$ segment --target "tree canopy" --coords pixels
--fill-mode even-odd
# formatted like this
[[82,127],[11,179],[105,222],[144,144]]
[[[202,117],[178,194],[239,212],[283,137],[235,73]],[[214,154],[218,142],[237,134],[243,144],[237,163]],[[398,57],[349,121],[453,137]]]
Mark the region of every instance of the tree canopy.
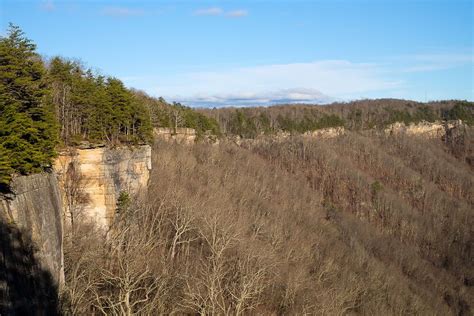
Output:
[[57,139],[57,130],[53,111],[51,107],[45,100],[48,93],[44,78],[45,70],[42,62],[36,51],[36,47],[17,26],[10,24],[7,35],[0,38],[0,170],[0,183],[7,184],[13,171],[22,174],[40,171],[51,164],[51,160],[55,155],[55,147]]
[[148,111],[144,104],[134,97],[133,93],[117,78],[95,75],[91,70],[87,70],[78,62],[56,57],[50,61],[48,69],[48,81],[51,92],[51,101],[54,105],[60,126],[61,139],[65,145],[76,145],[79,141],[102,142],[113,144],[132,143],[141,143],[149,141],[151,136],[151,125]]
[[220,135],[220,128],[218,122],[213,118],[207,116],[189,107],[177,102],[169,103],[163,98],[154,98],[141,91],[134,90],[133,92],[135,98],[146,106],[151,118],[151,122],[154,127],[166,127],[170,128],[181,127],[186,127],[195,129],[198,137],[202,136],[206,133],[210,133],[214,135]]
[[80,61],[57,57],[43,61],[36,51],[36,46],[17,25],[10,24],[6,37],[0,37],[0,186],[8,185],[13,174],[26,174],[40,172],[50,167],[55,156],[57,146],[74,146],[84,142],[105,144],[110,146],[149,143],[152,138],[152,126],[173,127],[179,122],[179,127],[195,128],[199,136],[209,131],[214,134],[220,133],[217,121],[178,103],[170,104],[163,99],[150,97],[143,93],[126,87],[118,78],[104,76],[86,68]]
[[469,101],[453,100],[423,103],[413,101],[393,99],[375,99],[373,100],[362,100],[343,103],[335,103],[327,105],[295,104],[278,105],[266,107],[203,109],[197,110],[202,114],[215,119],[222,128],[223,133],[231,135],[239,135],[246,138],[252,138],[262,134],[272,134],[282,131],[294,133],[301,133],[326,128],[343,126],[350,130],[363,130],[375,128],[382,129],[395,122],[400,122],[407,125],[419,123],[423,121],[430,122],[449,120],[462,120],[466,125],[474,126],[474,103]]

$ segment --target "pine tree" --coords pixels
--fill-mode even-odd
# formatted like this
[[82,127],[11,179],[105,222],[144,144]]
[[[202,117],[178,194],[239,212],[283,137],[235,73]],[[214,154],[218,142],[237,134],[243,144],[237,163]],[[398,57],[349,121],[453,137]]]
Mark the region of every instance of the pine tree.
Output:
[[11,179],[11,175],[13,172],[13,170],[11,166],[10,158],[7,151],[2,147],[4,146],[0,146],[0,190],[2,189],[1,188],[9,183]]
[[131,95],[126,89],[121,81],[115,78],[108,78],[107,83],[108,104],[110,112],[109,121],[106,125],[109,125],[109,134],[113,143],[119,140],[119,136],[123,134],[125,141],[128,134],[130,122],[131,100]]
[[47,90],[43,79],[44,71],[43,63],[35,51],[36,47],[24,34],[19,27],[10,24],[7,37],[0,37],[0,145],[2,157],[0,160],[0,178],[4,180],[9,178],[9,173],[14,172],[24,174],[40,171],[51,164],[51,160],[55,155],[55,148],[57,137],[57,130],[52,106],[46,102]]

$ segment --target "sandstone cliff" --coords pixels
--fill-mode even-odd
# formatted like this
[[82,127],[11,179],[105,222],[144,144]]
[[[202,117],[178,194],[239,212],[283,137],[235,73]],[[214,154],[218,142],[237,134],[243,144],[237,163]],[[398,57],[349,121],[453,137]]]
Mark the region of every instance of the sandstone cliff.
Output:
[[441,138],[446,135],[447,131],[457,128],[463,125],[462,121],[440,122],[441,121],[431,122],[422,121],[422,122],[416,124],[412,123],[408,125],[400,122],[397,122],[390,125],[384,130],[386,134],[397,135],[404,134],[410,136],[417,136],[429,138]]
[[177,128],[175,132],[173,128],[154,128],[153,132],[155,137],[161,139],[168,141],[174,141],[178,143],[191,144],[195,142],[197,136],[195,130],[191,128]]
[[58,288],[64,283],[63,258],[62,202],[57,179],[53,173],[43,173],[27,176],[15,177],[11,184],[11,193],[0,195],[0,314],[27,314],[34,311],[40,314],[54,314],[57,306]]
[[44,173],[27,176],[16,177],[11,184],[12,194],[4,195],[0,200],[0,208],[3,218],[9,224],[14,224],[20,229],[30,235],[31,239],[37,248],[37,256],[42,266],[51,273],[55,283],[59,285],[63,282],[63,275],[62,220],[62,203],[58,183],[54,174],[50,173]]
[[330,128],[324,128],[312,131],[305,132],[303,135],[304,136],[312,138],[321,138],[325,139],[330,138],[334,138],[339,136],[344,135],[345,131],[344,127],[332,127]]
[[[53,166],[58,175],[66,208],[71,207],[77,207],[83,215],[105,229],[111,222],[115,213],[117,199],[122,191],[131,195],[135,195],[146,190],[151,168],[151,147],[147,145],[134,148],[107,148],[73,149],[60,155]],[[77,197],[77,193],[73,193],[72,186],[81,191],[81,198],[75,201],[71,200]],[[70,171],[73,166],[78,174],[72,175]]]

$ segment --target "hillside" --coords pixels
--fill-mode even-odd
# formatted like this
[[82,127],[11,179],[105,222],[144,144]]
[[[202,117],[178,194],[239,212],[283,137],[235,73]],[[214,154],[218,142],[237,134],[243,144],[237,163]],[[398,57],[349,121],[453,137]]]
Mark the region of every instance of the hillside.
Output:
[[202,109],[196,110],[219,123],[222,134],[232,138],[249,139],[257,139],[267,136],[285,137],[291,135],[310,135],[314,136],[328,134],[337,135],[346,130],[354,132],[373,133],[404,133],[408,128],[409,134],[429,134],[433,137],[443,139],[445,144],[443,148],[459,159],[463,160],[474,168],[474,146],[473,142],[474,110],[474,102],[455,100],[440,101],[423,103],[406,100],[392,99],[375,99],[323,105],[309,105],[299,104],[262,107]]
[[280,131],[299,133],[323,128],[343,126],[351,130],[382,129],[396,122],[400,122],[405,124],[418,123],[423,121],[430,122],[449,120],[462,120],[468,125],[474,125],[474,103],[456,100],[421,103],[408,100],[390,99],[375,99],[323,105],[299,104],[262,107],[229,108],[207,109],[202,108],[198,111],[218,121],[224,134],[239,135],[246,138],[253,138],[262,134],[274,134]]
[[[474,103],[456,100],[424,103],[404,100],[382,99],[324,105],[285,105],[270,107],[207,109],[197,110],[126,87],[119,79],[98,74],[78,62],[60,57],[44,60],[36,52],[36,47],[18,28],[11,25],[8,36],[0,39],[0,175],[1,237],[0,310],[36,313],[40,307],[51,314],[86,315],[224,314],[229,315],[402,315],[471,315],[474,311]],[[195,143],[178,143],[170,136],[166,142],[152,136],[157,127],[170,134],[184,127],[194,130]],[[421,123],[439,126],[441,134],[425,135],[391,132],[394,126],[416,126]],[[104,213],[101,221],[85,214],[93,201]],[[314,132],[330,128],[345,131],[325,138]],[[50,258],[50,270],[39,269],[44,258]],[[62,161],[62,171],[52,170],[53,163]],[[32,289],[22,296],[22,287],[29,282]],[[12,182],[24,190],[9,190]],[[51,278],[51,270],[60,270],[57,277]],[[11,217],[12,202],[18,214]]]
[[[68,275],[74,307],[85,312],[97,304],[106,312],[122,306],[120,299],[128,289],[137,311],[217,313],[294,314],[397,314],[470,315],[474,299],[473,240],[473,170],[448,152],[441,141],[350,132],[344,136],[322,140],[297,137],[278,141],[270,138],[238,146],[232,143],[187,146],[156,143],[148,198],[129,205],[116,224],[116,237],[105,242],[90,234],[81,236],[79,251],[67,251]],[[136,283],[131,288],[123,289],[125,277]],[[151,299],[141,301],[145,294]],[[101,301],[93,300],[98,293]]]

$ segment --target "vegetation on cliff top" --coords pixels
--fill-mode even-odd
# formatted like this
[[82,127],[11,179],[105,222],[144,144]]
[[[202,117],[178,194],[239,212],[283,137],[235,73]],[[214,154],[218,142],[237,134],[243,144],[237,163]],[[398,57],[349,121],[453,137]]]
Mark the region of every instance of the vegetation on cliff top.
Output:
[[55,57],[47,65],[36,52],[36,46],[18,27],[10,24],[7,37],[0,38],[0,184],[7,185],[13,173],[26,174],[39,172],[51,166],[52,160],[56,154],[55,148],[60,143],[68,146],[74,145],[83,140],[112,144],[148,142],[151,138],[151,124],[146,108],[119,79],[95,75],[90,70],[86,70],[78,63]]
[[83,140],[94,142],[102,142],[112,144],[143,143],[151,140],[151,128],[149,116],[146,108],[121,81],[115,78],[96,75],[90,70],[86,70],[80,63],[56,57],[49,62],[47,79],[51,92],[51,103],[55,106],[57,119],[60,127],[59,132],[62,142],[66,145],[73,145]]
[[39,172],[51,166],[57,146],[76,146],[82,142],[99,143],[111,145],[151,143],[153,126],[170,127],[174,126],[195,128],[200,136],[209,131],[215,134],[220,133],[216,121],[179,104],[169,104],[161,98],[157,99],[148,96],[142,92],[126,88],[119,79],[94,73],[91,69],[86,69],[80,62],[59,57],[44,61],[36,52],[36,45],[26,37],[19,27],[10,24],[7,36],[0,39],[0,185],[7,185],[11,179],[12,174],[26,174]]
[[54,148],[57,140],[56,123],[54,116],[54,111],[51,104],[46,102],[48,91],[45,80],[45,70],[41,60],[35,51],[35,44],[25,37],[23,33],[18,27],[11,25],[7,36],[0,38],[0,166],[0,183],[7,184],[13,172],[24,174],[34,172],[38,172],[51,164],[51,160],[55,155]]
[[466,125],[474,126],[474,103],[466,101],[449,101],[422,103],[404,100],[388,99],[381,99],[377,100],[370,100],[354,101],[346,103],[335,103],[328,105],[283,105],[267,107],[204,109],[198,111],[218,121],[224,134],[239,135],[245,138],[253,138],[262,134],[273,134],[281,131],[293,133],[302,133],[323,128],[343,126],[350,130],[363,130],[375,128],[384,128],[390,124],[400,122],[407,125],[413,123],[441,121],[446,120],[462,120]]
[[215,119],[207,116],[179,103],[168,103],[164,98],[155,98],[148,95],[142,91],[134,90],[134,96],[146,105],[150,115],[152,124],[155,127],[165,127],[173,129],[180,127],[194,128],[199,138],[207,133],[210,133],[214,135],[220,135],[220,130],[219,125]]

